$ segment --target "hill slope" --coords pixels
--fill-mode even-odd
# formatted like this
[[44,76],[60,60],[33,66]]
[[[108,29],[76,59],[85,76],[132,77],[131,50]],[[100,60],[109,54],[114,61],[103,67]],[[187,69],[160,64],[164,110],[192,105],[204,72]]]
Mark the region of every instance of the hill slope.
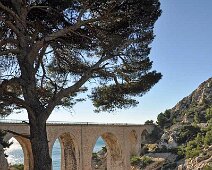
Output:
[[[206,170],[212,170],[212,78],[209,78],[208,80],[199,85],[199,87],[195,90],[188,96],[184,98],[180,101],[171,109],[166,110],[165,112],[158,115],[157,123],[155,131],[149,135],[150,140],[144,146],[142,150],[142,157],[139,159],[141,160],[134,169],[139,169],[164,170],[168,169],[173,170],[181,169],[182,170],[191,170],[195,169]],[[141,161],[145,158],[146,159],[152,160],[152,162],[144,167],[144,163]],[[161,129],[162,133],[162,136],[156,137],[158,133],[158,129]],[[157,141],[157,143],[152,143],[152,141]]]
[[171,109],[167,110],[163,113],[158,114],[158,124],[162,127],[169,127],[178,122],[191,123],[195,122],[198,123],[205,123],[207,122],[206,115],[207,109],[211,108],[212,104],[212,78],[209,78],[208,80],[204,82],[195,90],[188,96],[184,98],[180,101]]

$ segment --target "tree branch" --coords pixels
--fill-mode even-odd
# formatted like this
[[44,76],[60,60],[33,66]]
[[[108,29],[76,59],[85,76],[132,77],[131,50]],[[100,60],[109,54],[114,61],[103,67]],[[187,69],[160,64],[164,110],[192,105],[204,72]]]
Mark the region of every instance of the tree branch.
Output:
[[90,78],[91,78],[92,74],[93,71],[98,68],[101,64],[102,63],[108,59],[107,57],[103,58],[102,58],[88,70],[86,72],[81,78],[80,80],[73,85],[69,87],[59,91],[52,100],[50,100],[48,105],[46,109],[48,114],[45,115],[48,117],[44,117],[47,119],[51,113],[51,112],[54,108],[60,101],[63,97],[69,96],[71,94],[76,92],[81,87],[83,86],[86,81]]
[[30,139],[30,135],[26,135],[22,134],[9,130],[2,130],[4,131],[18,136],[28,139]]
[[21,37],[22,35],[19,30],[15,27],[11,21],[5,21],[5,24],[13,31],[14,31],[17,36]]
[[[60,101],[63,97],[66,97],[73,93],[75,93],[81,87],[85,84],[87,80],[88,80],[92,77],[92,73],[97,69],[98,69],[101,64],[105,61],[110,59],[117,55],[118,55],[119,52],[133,42],[132,40],[128,40],[118,48],[117,47],[116,54],[112,55],[113,54],[109,55],[109,54],[105,57],[102,58],[91,67],[85,73],[80,79],[79,81],[78,81],[73,85],[69,87],[59,91],[52,100],[50,100],[48,105],[46,109],[47,111],[47,113],[45,119],[47,120],[49,116],[54,108]],[[117,82],[118,84],[118,80],[117,79],[113,77],[116,84]]]
[[21,22],[22,22],[22,21],[18,15],[14,13],[11,9],[5,6],[0,2],[0,8],[9,14],[13,17],[17,19]]
[[67,28],[62,29],[57,32],[50,34],[45,37],[44,37],[43,41],[47,42],[50,41],[54,40],[59,37],[63,36],[70,32],[72,32],[76,30],[82,26],[87,24],[90,23],[98,21],[104,17],[100,17],[100,18],[89,19],[84,21],[80,21],[75,24],[75,25],[67,27]]
[[8,38],[6,39],[0,40],[0,47],[4,46],[2,45],[11,44],[17,44],[18,41],[16,39],[12,38]]
[[45,45],[44,45],[40,53],[39,54],[37,64],[35,66],[35,72],[37,72],[39,68],[42,63],[43,56],[47,54],[45,53],[48,46],[47,44]]

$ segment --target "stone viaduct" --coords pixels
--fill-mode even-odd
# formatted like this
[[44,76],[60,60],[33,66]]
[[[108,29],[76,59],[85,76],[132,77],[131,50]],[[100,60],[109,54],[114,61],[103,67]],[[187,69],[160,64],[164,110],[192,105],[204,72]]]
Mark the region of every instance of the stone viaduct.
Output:
[[[47,123],[47,131],[49,143],[50,156],[52,153],[52,149],[55,141],[58,139],[60,143],[61,147],[61,170],[92,170],[91,162],[92,156],[92,152],[98,138],[101,137],[104,139],[107,149],[107,170],[130,170],[130,157],[133,155],[139,155],[141,148],[141,143],[145,141],[145,135],[153,130],[153,125],[144,125],[122,124],[105,124],[83,123]],[[11,133],[7,133],[4,140],[8,140],[13,137],[19,142],[22,148],[24,155],[24,170],[33,170],[33,158],[31,149],[31,145],[28,139],[15,135]],[[14,132],[29,135],[29,126],[25,123],[12,123],[0,122],[0,130],[9,130]]]

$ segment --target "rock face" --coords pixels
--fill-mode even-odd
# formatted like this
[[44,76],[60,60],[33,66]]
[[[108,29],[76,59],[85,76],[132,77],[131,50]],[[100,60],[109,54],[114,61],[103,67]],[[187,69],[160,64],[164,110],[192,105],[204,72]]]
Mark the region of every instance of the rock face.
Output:
[[3,148],[0,144],[0,169],[3,170],[8,170],[8,166],[7,159],[5,157]]
[[200,118],[202,116],[204,120],[204,118],[206,111],[207,108],[212,105],[212,78],[209,78],[208,80],[204,82],[195,90],[188,96],[184,98],[179,102],[171,109],[169,110],[171,113],[172,117],[175,117],[177,121],[181,121],[185,123],[188,123],[193,121],[194,119],[195,113],[198,113]]
[[169,149],[174,148],[176,148],[178,146],[176,141],[175,138],[175,130],[174,132],[170,131],[165,131],[161,138],[160,143],[159,141],[158,147],[161,148],[164,146]]

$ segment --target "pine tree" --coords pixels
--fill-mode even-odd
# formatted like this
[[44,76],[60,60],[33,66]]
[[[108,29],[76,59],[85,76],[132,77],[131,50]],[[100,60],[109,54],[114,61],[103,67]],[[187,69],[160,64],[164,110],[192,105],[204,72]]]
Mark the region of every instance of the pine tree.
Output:
[[[46,122],[55,107],[63,106],[71,108],[74,104],[83,100],[78,98],[78,94],[88,91],[92,87],[90,97],[97,111],[113,111],[118,108],[129,108],[137,105],[138,103],[134,97],[144,95],[156,83],[161,79],[161,74],[152,69],[152,62],[148,57],[150,50],[150,45],[154,38],[153,30],[154,24],[161,13],[159,0],[124,0],[118,1],[108,0],[106,1],[94,0],[5,0],[0,0],[0,68],[1,72],[0,83],[0,104],[1,114],[7,114],[17,109],[26,109],[29,118],[30,134],[30,138],[34,160],[34,170],[51,170],[51,159],[49,155],[48,144],[46,129]],[[90,86],[90,81],[96,81],[96,86]]]

